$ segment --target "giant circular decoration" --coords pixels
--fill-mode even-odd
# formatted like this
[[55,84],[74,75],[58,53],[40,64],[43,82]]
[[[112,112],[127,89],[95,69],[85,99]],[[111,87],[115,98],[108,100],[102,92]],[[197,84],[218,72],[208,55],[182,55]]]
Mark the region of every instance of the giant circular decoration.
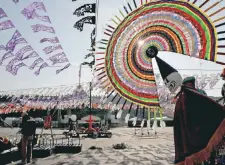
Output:
[[[154,106],[158,106],[159,102],[156,84],[153,70],[152,59],[157,56],[158,51],[168,51],[215,62],[216,60],[218,39],[215,27],[207,16],[198,9],[197,7],[190,3],[182,1],[155,1],[147,3],[136,9],[129,14],[119,23],[117,28],[115,28],[108,42],[105,55],[105,69],[109,82],[121,96],[134,103],[147,107]],[[177,85],[169,83],[171,87]]]

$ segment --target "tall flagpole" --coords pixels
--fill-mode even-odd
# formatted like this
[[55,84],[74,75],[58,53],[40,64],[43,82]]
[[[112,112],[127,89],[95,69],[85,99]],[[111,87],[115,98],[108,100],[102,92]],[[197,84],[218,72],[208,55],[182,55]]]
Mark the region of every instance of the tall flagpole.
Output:
[[90,82],[90,90],[89,88],[90,92],[90,99],[89,97],[90,101],[89,99],[90,103],[88,104],[90,104],[89,111],[89,129],[92,129],[92,91],[91,93],[92,87],[92,82]]
[[96,33],[95,31],[96,34],[96,38],[97,38],[97,34],[98,20],[99,6],[99,1],[101,0],[96,0],[96,20],[95,25],[96,23],[95,27],[96,25],[95,29]]

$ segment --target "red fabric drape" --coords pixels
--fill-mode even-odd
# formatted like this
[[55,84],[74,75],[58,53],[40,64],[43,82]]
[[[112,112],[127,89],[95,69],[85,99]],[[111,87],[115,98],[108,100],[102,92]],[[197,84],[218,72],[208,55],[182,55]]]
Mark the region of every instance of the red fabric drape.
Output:
[[206,96],[201,95],[201,94],[194,90],[186,87],[183,87],[182,91],[177,101],[175,109],[174,118],[174,130],[175,152],[175,163],[177,164],[194,165],[196,161],[201,162],[209,158],[212,150],[222,139],[225,134],[225,112],[224,107],[219,104]]

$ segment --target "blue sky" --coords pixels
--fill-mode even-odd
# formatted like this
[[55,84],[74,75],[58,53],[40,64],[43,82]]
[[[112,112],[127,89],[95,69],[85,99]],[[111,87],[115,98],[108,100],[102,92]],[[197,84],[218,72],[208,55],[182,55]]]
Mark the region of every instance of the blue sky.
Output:
[[[85,25],[83,33],[78,31],[79,30],[73,28],[74,23],[80,19],[73,15],[75,9],[83,4],[93,2],[96,0],[77,0],[77,2],[72,2],[72,0],[53,0],[45,0],[44,2],[57,36],[72,66],[66,70],[57,75],[55,74],[56,68],[44,68],[39,76],[35,76],[33,72],[27,68],[22,68],[18,71],[18,75],[14,76],[5,71],[5,66],[0,66],[0,73],[1,77],[0,82],[0,91],[16,89],[21,89],[42,87],[72,84],[78,83],[79,64],[83,61],[84,57],[88,52],[87,50],[90,44],[90,34],[93,28],[93,25]],[[33,48],[43,59],[48,59],[42,50],[44,46],[38,43],[40,39],[46,36],[46,33],[40,33],[34,34],[30,26],[41,22],[37,20],[33,20],[27,21],[25,17],[20,12],[34,0],[22,0],[16,5],[10,0],[0,0],[0,7],[4,9],[10,19],[23,36]],[[176,68],[189,69],[221,70],[216,72],[207,72],[208,74],[213,73],[217,73],[222,71],[222,66],[203,61],[201,66],[200,64],[200,60],[184,56],[171,53],[160,53],[159,56],[174,67]],[[103,29],[105,24],[108,23],[113,14],[119,14],[118,10],[124,2],[123,0],[99,0],[99,11],[97,40],[100,40],[103,36]],[[9,30],[0,32],[0,44],[4,45],[11,37],[15,29]],[[82,71],[82,82],[87,82],[91,81],[91,70],[86,66]],[[201,74],[201,71],[182,70],[180,74],[195,74],[193,73]],[[220,90],[216,89],[214,90],[207,91],[209,95],[220,95]],[[223,82],[221,80],[214,88],[220,88]],[[225,2],[222,2],[223,7]],[[136,3],[140,5],[140,2]]]

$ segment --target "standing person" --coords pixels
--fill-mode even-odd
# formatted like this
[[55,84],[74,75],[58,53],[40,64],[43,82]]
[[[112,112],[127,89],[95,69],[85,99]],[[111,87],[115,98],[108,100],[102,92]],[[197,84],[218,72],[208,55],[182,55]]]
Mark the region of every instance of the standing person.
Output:
[[68,123],[69,127],[69,131],[70,133],[73,129],[73,122],[70,116],[69,119]]
[[22,122],[20,128],[21,126],[22,142],[22,146],[21,150],[22,158],[22,164],[25,164],[30,162],[32,158],[32,144],[33,138],[36,132],[36,124],[34,119],[27,115],[29,114],[25,113],[22,113]]
[[[175,154],[175,164],[185,164],[192,165],[197,163],[195,162],[203,162],[210,158],[210,154],[214,149],[222,140],[225,135],[225,108],[219,104],[215,101],[205,95],[203,91],[199,91],[195,86],[195,77],[189,77],[184,80],[181,89],[177,97],[176,105],[174,115],[174,132]],[[215,165],[215,162],[210,162]]]

